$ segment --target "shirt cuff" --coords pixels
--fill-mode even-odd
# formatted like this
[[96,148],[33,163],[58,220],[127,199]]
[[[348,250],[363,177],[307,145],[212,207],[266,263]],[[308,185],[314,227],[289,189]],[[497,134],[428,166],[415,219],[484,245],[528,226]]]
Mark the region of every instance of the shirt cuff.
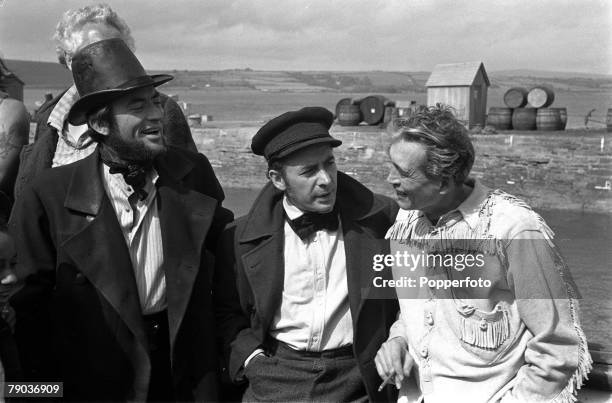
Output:
[[387,340],[390,340],[397,337],[401,337],[404,341],[408,342],[406,335],[406,334],[403,321],[400,319],[395,322],[390,328],[389,333]]
[[243,366],[246,370],[246,368],[252,359],[257,355],[261,353],[262,355],[264,352],[264,350],[260,348],[258,348],[252,352],[246,359]]

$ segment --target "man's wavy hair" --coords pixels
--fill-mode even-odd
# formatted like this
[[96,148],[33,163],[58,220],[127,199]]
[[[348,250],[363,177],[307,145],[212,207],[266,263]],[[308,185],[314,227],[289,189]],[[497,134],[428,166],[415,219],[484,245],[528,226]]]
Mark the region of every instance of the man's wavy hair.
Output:
[[472,168],[475,154],[473,146],[466,129],[456,118],[451,107],[437,103],[434,107],[422,107],[407,119],[402,122],[398,133],[393,137],[392,145],[400,141],[413,142],[421,144],[425,147],[427,159],[427,165],[424,172],[430,179],[445,180],[452,180],[456,183],[461,184],[465,182]]
[[65,12],[57,25],[53,38],[56,42],[56,52],[60,63],[68,68],[72,62],[72,57],[81,44],[80,41],[74,38],[73,34],[83,28],[83,26],[89,23],[96,23],[105,24],[118,30],[121,34],[121,38],[133,52],[135,49],[135,44],[129,28],[125,21],[107,4],[97,4],[76,9],[72,9]]

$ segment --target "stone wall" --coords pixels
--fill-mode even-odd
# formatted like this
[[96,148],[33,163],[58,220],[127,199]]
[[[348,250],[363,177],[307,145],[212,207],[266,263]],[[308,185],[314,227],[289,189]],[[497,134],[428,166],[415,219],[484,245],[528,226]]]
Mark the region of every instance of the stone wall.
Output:
[[[471,175],[480,179],[488,186],[499,188],[523,198],[534,207],[612,213],[612,141],[612,133],[572,130],[572,131],[546,133],[538,132],[510,132],[499,134],[477,134],[472,136],[476,151],[476,161]],[[192,129],[198,147],[211,161],[223,186],[231,188],[260,188],[266,181],[265,174],[266,164],[262,157],[254,156],[250,150],[250,140],[259,127],[211,127]],[[334,125],[331,134],[344,142],[336,151],[337,163],[340,169],[358,179],[377,192],[392,195],[392,190],[385,180],[390,169],[386,152],[391,135],[383,130],[373,127],[346,128]],[[605,142],[602,150],[601,145],[602,137]]]

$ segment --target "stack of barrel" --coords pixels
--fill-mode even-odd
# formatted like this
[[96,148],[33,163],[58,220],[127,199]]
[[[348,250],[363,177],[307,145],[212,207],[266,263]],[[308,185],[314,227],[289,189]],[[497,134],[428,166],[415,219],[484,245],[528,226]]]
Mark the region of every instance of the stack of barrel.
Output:
[[535,130],[548,131],[565,130],[567,122],[567,108],[563,107],[558,107],[554,108],[550,107],[554,101],[554,92],[550,88],[543,86],[536,86],[528,91],[523,88],[517,87],[509,89],[504,95],[504,102],[507,107],[490,107],[487,119],[487,124],[499,130]]
[[377,125],[381,123],[387,123],[391,118],[395,103],[383,96],[377,95],[371,95],[359,100],[355,100],[351,98],[344,98],[339,101],[336,106],[336,116],[340,125],[345,126],[354,126],[359,125],[362,121],[369,125]]

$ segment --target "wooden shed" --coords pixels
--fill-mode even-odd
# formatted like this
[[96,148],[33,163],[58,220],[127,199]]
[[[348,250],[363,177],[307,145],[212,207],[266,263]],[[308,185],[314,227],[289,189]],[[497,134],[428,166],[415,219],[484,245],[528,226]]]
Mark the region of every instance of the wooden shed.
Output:
[[477,125],[485,127],[487,96],[487,91],[490,83],[482,61],[436,65],[425,85],[427,89],[427,103],[429,107],[439,103],[445,104],[454,108],[458,119],[463,120],[467,127],[471,128]]
[[16,99],[23,102],[23,92],[24,82],[20,78],[7,68],[4,62],[0,58],[0,90],[8,93],[9,97]]

